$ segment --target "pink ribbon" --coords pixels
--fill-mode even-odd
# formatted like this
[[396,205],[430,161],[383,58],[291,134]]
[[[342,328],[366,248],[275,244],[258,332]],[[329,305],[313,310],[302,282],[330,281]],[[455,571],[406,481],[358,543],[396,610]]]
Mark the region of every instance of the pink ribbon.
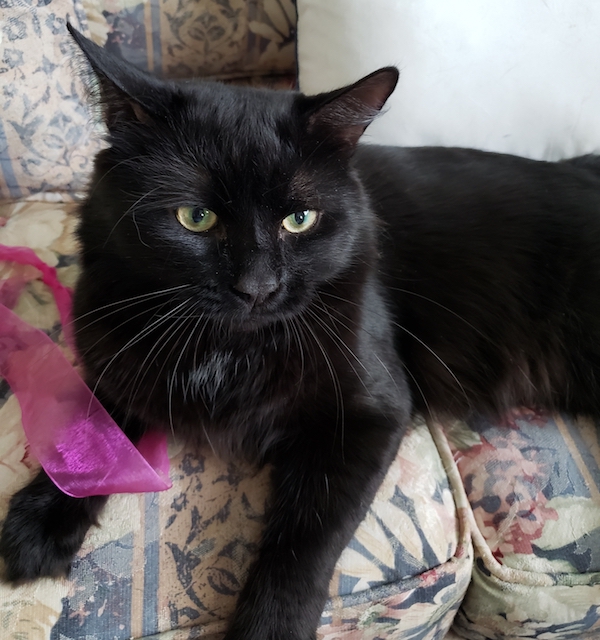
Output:
[[[79,498],[94,495],[162,491],[172,486],[168,476],[169,468],[165,434],[152,431],[143,437],[137,449],[113,420],[51,339],[43,332],[27,324],[5,306],[0,304],[0,375],[6,379],[21,406],[23,428],[33,453],[56,486],[68,495]],[[71,293],[58,280],[55,269],[43,262],[29,248],[0,246],[0,260],[9,260],[34,266],[42,272],[42,280],[53,290],[67,341],[73,346],[70,328]]]

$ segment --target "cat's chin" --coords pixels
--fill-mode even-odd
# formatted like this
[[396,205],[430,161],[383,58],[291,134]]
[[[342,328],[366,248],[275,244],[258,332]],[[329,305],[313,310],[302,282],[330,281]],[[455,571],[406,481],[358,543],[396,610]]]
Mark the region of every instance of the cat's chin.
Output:
[[297,297],[293,298],[286,298],[284,303],[268,305],[258,305],[251,308],[238,308],[235,312],[231,310],[222,314],[218,313],[215,320],[228,327],[230,331],[234,332],[247,333],[261,330],[266,328],[291,322],[293,323],[295,318],[301,315],[306,306],[300,298]]
[[228,321],[231,331],[242,333],[251,333],[278,324],[284,320],[281,315],[267,314],[257,315],[259,314],[250,314],[247,316],[234,319],[229,318]]
[[231,332],[238,333],[249,333],[288,323],[293,323],[295,318],[301,314],[301,309],[298,309],[290,307],[282,311],[252,310],[246,313],[241,313],[238,315],[231,314],[226,317],[222,318],[221,322],[228,327]]

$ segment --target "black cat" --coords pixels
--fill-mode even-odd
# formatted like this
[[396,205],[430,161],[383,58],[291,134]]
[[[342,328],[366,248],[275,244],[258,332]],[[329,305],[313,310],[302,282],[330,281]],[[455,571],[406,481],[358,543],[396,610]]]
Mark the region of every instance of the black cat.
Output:
[[[299,93],[237,88],[210,82],[162,82],[127,65],[72,31],[97,75],[110,146],[99,154],[79,227],[82,267],[75,300],[77,343],[90,385],[133,440],[149,428],[166,428],[192,443],[207,442],[220,454],[273,465],[273,499],[260,550],[239,600],[226,640],[314,639],[335,562],[367,510],[416,408],[438,416],[464,416],[475,411],[497,414],[516,404],[543,404],[549,408],[600,415],[600,163],[594,157],[553,164],[463,149],[403,149],[356,145],[393,90],[399,77],[396,68],[384,68],[343,89],[311,97]],[[8,579],[13,582],[65,574],[90,525],[94,523],[107,498],[74,499],[61,494],[43,472],[12,499],[0,541]]]

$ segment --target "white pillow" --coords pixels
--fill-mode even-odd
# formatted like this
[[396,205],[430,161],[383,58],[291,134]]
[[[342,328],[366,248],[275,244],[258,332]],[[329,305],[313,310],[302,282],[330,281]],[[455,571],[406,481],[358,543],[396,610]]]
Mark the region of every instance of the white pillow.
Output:
[[388,112],[368,127],[364,141],[409,146],[435,145],[471,147],[551,160],[600,151],[600,0],[297,0],[299,85],[302,91],[310,94],[341,87],[384,65],[397,65],[401,72],[399,85],[387,105]]

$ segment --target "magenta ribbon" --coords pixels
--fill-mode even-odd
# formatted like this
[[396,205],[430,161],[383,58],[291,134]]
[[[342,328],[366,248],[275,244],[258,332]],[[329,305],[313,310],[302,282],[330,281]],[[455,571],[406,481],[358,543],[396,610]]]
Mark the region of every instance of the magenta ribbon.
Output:
[[[23,428],[32,452],[56,486],[68,495],[79,498],[95,495],[107,495],[115,493],[153,492],[170,488],[166,435],[160,432],[149,432],[140,441],[137,449],[109,415],[56,345],[45,333],[27,324],[5,306],[0,303],[0,375],[6,379],[21,406]],[[70,330],[71,292],[58,281],[55,269],[40,260],[32,250],[22,247],[7,247],[0,244],[0,259],[32,265],[42,272],[42,279],[53,291],[67,341],[74,347]]]

